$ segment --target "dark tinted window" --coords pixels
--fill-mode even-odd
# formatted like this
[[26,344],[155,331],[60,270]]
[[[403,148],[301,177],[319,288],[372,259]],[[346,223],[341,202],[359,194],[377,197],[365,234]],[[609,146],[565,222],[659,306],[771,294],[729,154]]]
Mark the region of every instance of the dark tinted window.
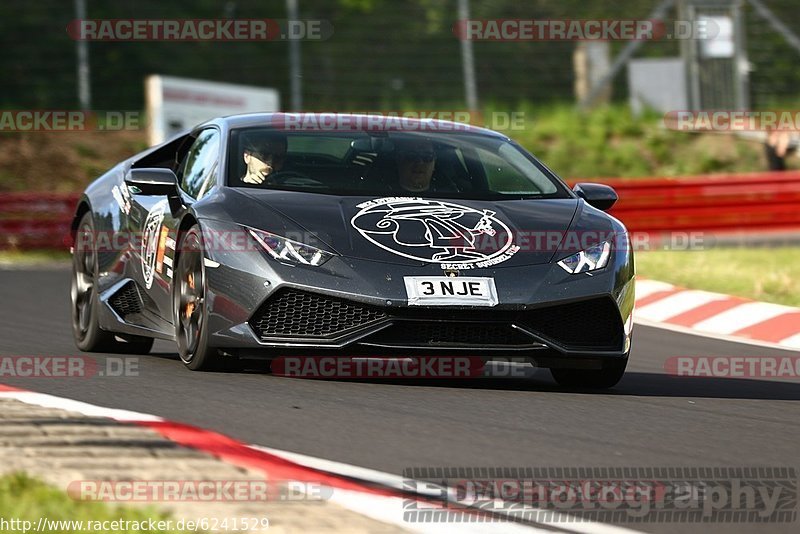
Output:
[[285,131],[266,128],[248,128],[232,130],[229,146],[227,181],[230,186],[354,195],[419,195],[429,197],[493,199],[516,198],[569,198],[566,187],[534,158],[514,144],[502,138],[465,132],[354,131],[344,132],[316,130],[304,131]]
[[187,155],[180,182],[183,190],[192,197],[198,199],[205,195],[215,184],[216,174],[219,158],[219,142],[220,136],[217,130],[209,129],[201,132],[193,144]]

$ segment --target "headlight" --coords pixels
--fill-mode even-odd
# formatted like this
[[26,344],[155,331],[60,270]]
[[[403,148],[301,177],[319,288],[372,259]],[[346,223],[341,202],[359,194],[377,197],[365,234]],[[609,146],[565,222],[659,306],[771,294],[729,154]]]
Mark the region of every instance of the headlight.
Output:
[[317,248],[301,243],[264,231],[247,228],[252,237],[262,246],[271,257],[281,262],[315,266],[320,266],[330,259],[334,255]]
[[608,263],[611,251],[611,243],[606,241],[570,256],[558,262],[558,265],[571,274],[576,274],[588,272],[604,268]]

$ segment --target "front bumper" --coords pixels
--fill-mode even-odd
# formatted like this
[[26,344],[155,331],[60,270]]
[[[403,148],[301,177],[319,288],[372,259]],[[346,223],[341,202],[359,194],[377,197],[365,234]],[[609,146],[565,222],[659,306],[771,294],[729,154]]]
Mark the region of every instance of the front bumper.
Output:
[[245,354],[345,350],[352,354],[441,353],[487,356],[524,356],[536,359],[583,358],[625,358],[629,352],[634,294],[632,257],[628,254],[616,254],[607,268],[588,275],[571,275],[553,264],[469,270],[469,276],[494,277],[500,304],[491,308],[439,307],[408,306],[404,276],[442,276],[439,265],[409,266],[338,257],[317,268],[283,265],[266,257],[255,249],[212,257],[219,267],[207,268],[210,344],[227,352]]

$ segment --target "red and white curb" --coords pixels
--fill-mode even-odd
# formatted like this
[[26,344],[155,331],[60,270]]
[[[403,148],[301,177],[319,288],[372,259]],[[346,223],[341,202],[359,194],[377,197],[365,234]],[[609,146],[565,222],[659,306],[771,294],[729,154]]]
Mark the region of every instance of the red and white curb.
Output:
[[[587,521],[564,514],[551,512],[547,520],[538,521],[533,525],[499,520],[478,522],[462,521],[457,522],[419,523],[404,521],[403,510],[412,499],[428,509],[443,505],[432,496],[421,493],[414,495],[401,491],[408,486],[408,481],[399,476],[313,457],[243,443],[216,432],[170,421],[158,416],[119,409],[106,408],[74,400],[36,392],[21,390],[0,384],[0,398],[9,398],[32,405],[65,410],[92,417],[105,417],[119,422],[139,425],[152,430],[179,445],[208,453],[226,463],[263,473],[270,480],[295,481],[320,485],[330,489],[330,501],[354,512],[381,522],[397,525],[409,531],[434,534],[455,532],[478,533],[505,533],[564,532],[588,534],[626,534],[639,532],[617,526]],[[464,514],[480,514],[480,511],[465,511]]]
[[707,291],[685,289],[664,282],[638,279],[636,283],[636,307],[633,320],[637,323],[683,331],[739,342],[792,350],[800,350],[800,308],[755,301]]

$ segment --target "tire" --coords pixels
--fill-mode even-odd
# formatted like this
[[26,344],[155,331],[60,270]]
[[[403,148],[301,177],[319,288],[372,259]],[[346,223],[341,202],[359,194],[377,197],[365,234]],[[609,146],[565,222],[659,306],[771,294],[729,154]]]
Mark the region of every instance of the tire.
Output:
[[558,384],[565,387],[576,388],[599,389],[606,389],[614,387],[622,378],[627,367],[628,357],[621,360],[612,360],[604,363],[603,367],[599,370],[571,369],[550,369],[551,374]]
[[207,288],[201,230],[198,225],[194,225],[180,237],[179,252],[173,280],[173,322],[175,326],[175,337],[178,347],[179,356],[186,367],[191,370],[198,371],[222,370],[224,366],[222,359],[216,350],[208,346],[208,312],[205,299]]
[[94,228],[91,213],[86,213],[80,221],[76,235],[72,265],[71,294],[71,317],[73,336],[77,347],[82,351],[133,354],[133,353],[146,354],[151,350],[154,340],[150,338],[126,335],[121,339],[114,332],[105,331],[100,328],[98,318],[100,303],[96,287],[97,260],[96,249],[93,245]]

